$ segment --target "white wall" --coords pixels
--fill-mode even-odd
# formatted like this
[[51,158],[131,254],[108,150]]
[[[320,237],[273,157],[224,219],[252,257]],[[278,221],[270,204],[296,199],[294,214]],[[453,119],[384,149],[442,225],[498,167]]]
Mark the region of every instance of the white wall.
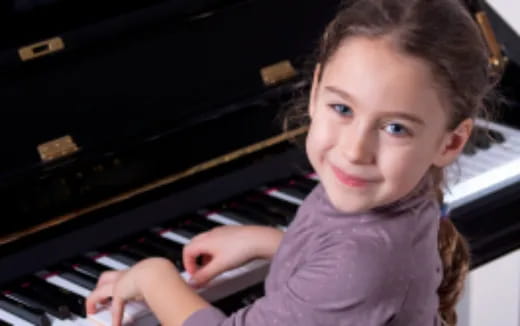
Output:
[[520,249],[514,252],[499,258],[476,269],[471,272],[466,283],[465,291],[457,309],[459,317],[459,321],[458,326],[520,326]]
[[516,31],[519,36],[520,34],[520,0],[487,0],[487,2],[512,28]]

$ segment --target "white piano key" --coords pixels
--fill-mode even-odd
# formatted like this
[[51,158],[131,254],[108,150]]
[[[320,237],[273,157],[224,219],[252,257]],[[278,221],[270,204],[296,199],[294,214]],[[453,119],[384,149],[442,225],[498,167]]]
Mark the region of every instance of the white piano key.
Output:
[[276,189],[269,189],[271,190],[267,190],[265,193],[271,196],[297,205],[301,205],[303,202],[304,201],[300,199],[285,193]]
[[164,238],[168,239],[177,243],[185,245],[191,241],[190,239],[183,236],[177,233],[173,230],[167,230],[169,231],[164,231],[160,233],[160,237],[161,236]]
[[21,318],[15,315],[0,308],[0,320],[7,322],[16,326],[32,326],[34,325]]
[[[125,325],[130,325],[142,318],[146,317],[147,315],[151,315],[151,312],[149,308],[144,302],[130,301],[125,304],[124,309],[122,324]],[[88,315],[87,318],[92,321],[99,325],[111,326],[111,311],[109,307],[108,307],[101,310],[94,314]]]
[[475,199],[489,194],[499,189],[520,181],[520,156],[519,158],[501,166],[495,168],[459,184],[453,186],[451,193],[445,194],[445,201],[448,206],[448,209],[452,209]]
[[82,287],[63,278],[58,275],[52,275],[45,278],[47,282],[55,285],[70,291],[84,297],[88,297],[90,295],[91,291]]
[[129,266],[112,258],[108,255],[103,255],[101,256],[96,258],[95,261],[107,267],[111,268],[115,270],[122,270],[127,269],[130,267]]
[[230,218],[218,213],[212,212],[207,214],[206,215],[206,216],[209,220],[226,225],[240,225],[242,224]]
[[315,173],[311,173],[305,176],[305,177],[316,181],[320,181],[318,174],[314,172]]

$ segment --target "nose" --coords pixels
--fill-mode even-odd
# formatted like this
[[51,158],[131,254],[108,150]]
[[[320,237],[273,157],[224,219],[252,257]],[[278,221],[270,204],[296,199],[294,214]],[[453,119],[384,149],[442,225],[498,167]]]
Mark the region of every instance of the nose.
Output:
[[340,145],[344,156],[351,164],[366,165],[375,163],[375,154],[376,142],[368,126],[358,125],[351,125],[341,136],[342,140]]

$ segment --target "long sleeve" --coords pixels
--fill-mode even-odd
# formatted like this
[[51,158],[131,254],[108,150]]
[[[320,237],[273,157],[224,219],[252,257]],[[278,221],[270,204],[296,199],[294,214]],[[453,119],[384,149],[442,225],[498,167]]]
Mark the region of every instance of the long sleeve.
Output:
[[242,309],[227,317],[215,308],[207,308],[194,313],[184,324],[184,326],[204,326],[218,325],[227,326],[294,325],[308,326],[327,325],[377,326],[386,324],[398,310],[406,291],[406,280],[392,279],[385,269],[391,256],[378,242],[370,242],[353,239],[347,240],[336,236],[326,238],[307,256],[309,260],[298,269],[281,286],[249,306]]

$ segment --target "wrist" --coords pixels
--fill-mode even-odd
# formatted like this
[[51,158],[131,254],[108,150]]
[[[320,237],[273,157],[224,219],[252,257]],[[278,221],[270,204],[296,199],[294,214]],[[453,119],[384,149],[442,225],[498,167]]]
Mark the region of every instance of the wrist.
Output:
[[254,258],[271,259],[274,255],[278,248],[282,238],[283,238],[284,232],[276,228],[272,227],[252,225],[245,227],[245,236],[252,240],[251,243],[252,243],[251,254]]

